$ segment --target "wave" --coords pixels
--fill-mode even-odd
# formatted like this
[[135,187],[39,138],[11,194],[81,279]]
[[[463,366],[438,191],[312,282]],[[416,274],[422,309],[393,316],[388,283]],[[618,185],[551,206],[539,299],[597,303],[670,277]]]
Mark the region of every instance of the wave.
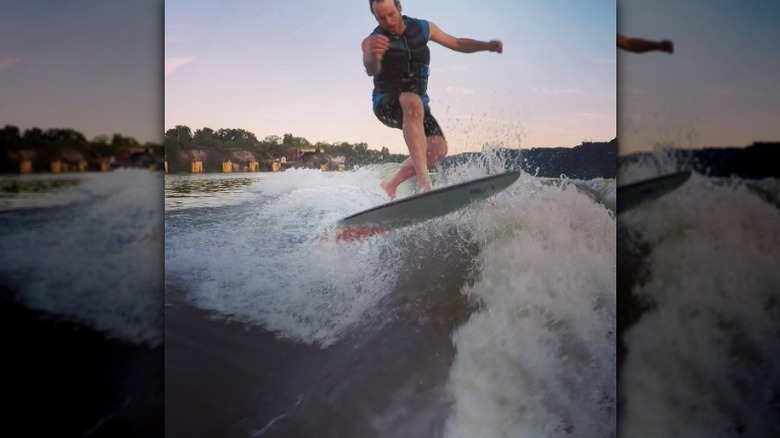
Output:
[[[626,238],[623,244],[635,258],[634,263],[619,263],[619,275],[636,278],[628,290],[645,308],[622,336],[628,352],[620,373],[619,387],[625,399],[621,415],[621,433],[627,436],[668,435],[747,436],[777,436],[780,430],[776,407],[780,391],[780,295],[776,286],[780,283],[777,261],[780,257],[780,214],[777,207],[777,179],[718,178],[695,174],[683,186],[655,201],[623,215],[618,222]],[[657,163],[640,163],[622,169],[626,173],[643,171]],[[665,169],[685,167],[671,160]]]
[[[476,436],[488,431],[495,436],[517,435],[546,436],[574,434],[580,436],[609,436],[615,432],[615,220],[609,210],[571,185],[553,186],[531,179],[508,195],[511,199],[501,212],[491,212],[492,220],[511,225],[505,232],[487,239],[480,255],[480,279],[461,292],[479,300],[482,306],[452,337],[458,354],[450,373],[450,384],[455,400],[454,411],[447,424],[447,437]],[[594,181],[593,186],[600,186],[603,181]]]
[[6,287],[16,292],[18,301],[29,308],[46,312],[54,318],[77,322],[97,330],[109,338],[153,346],[161,345],[163,336],[163,317],[160,297],[162,293],[162,206],[148,201],[162,196],[162,175],[144,170],[120,170],[110,173],[93,175],[74,186],[66,204],[56,199],[56,194],[48,195],[53,198],[47,206],[31,210],[16,210],[4,213],[4,231],[0,238],[0,270]]
[[[246,189],[256,197],[239,205],[169,214],[166,221],[166,282],[184,290],[183,299],[221,319],[262,327],[286,340],[327,349],[370,335],[392,345],[405,342],[398,328],[410,324],[424,329],[420,321],[449,319],[463,311],[472,314],[454,333],[430,334],[438,342],[452,342],[458,352],[447,383],[454,408],[447,424],[447,436],[472,436],[480,425],[501,434],[517,431],[604,436],[615,431],[615,213],[605,206],[614,195],[614,180],[554,181],[525,174],[513,185],[482,203],[422,224],[354,242],[338,242],[327,233],[340,218],[388,201],[378,182],[398,166],[371,166],[353,171],[334,173],[297,169],[262,178]],[[434,185],[449,185],[503,171],[504,163],[481,160],[438,171],[432,176]],[[416,185],[411,181],[399,189],[399,197],[416,192]],[[178,297],[170,294],[165,301],[177,306]]]

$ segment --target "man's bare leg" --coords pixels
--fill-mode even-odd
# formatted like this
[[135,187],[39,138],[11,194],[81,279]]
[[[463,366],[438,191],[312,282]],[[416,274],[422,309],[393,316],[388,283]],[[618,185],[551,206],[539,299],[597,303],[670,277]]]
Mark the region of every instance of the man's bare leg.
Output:
[[425,135],[423,123],[424,115],[424,108],[421,97],[415,93],[405,92],[400,94],[399,101],[403,114],[403,122],[402,127],[404,138],[409,150],[412,164],[420,186],[425,191],[430,190],[431,184],[427,171],[428,167],[427,158],[427,141]]
[[396,198],[396,194],[398,186],[405,181],[415,175],[414,167],[411,158],[407,158],[401,165],[399,169],[392,178],[381,183],[382,188],[387,192],[388,196],[391,200]]
[[[411,157],[404,161],[399,169],[394,176],[390,179],[381,183],[381,185],[391,199],[395,199],[396,195],[397,187],[402,183],[415,175],[415,169]],[[426,138],[427,149],[426,160],[428,166],[432,166],[447,154],[447,143],[445,138],[440,136],[431,136]],[[427,177],[427,168],[425,171]]]
[[444,137],[440,136],[431,136],[427,138],[427,162],[429,167],[433,167],[437,162],[446,156],[448,149],[447,141]]
[[[399,103],[403,112],[403,118],[402,127],[404,138],[410,153],[410,158],[406,160],[393,178],[381,184],[391,199],[395,198],[398,185],[416,174],[420,186],[423,191],[431,190],[431,183],[428,174],[428,166],[434,164],[429,160],[428,147],[432,140],[426,138],[423,124],[424,114],[424,108],[421,97],[415,93],[405,92],[399,96]],[[436,162],[446,154],[446,141],[440,137],[432,137],[430,139],[441,138],[432,142],[436,149],[434,154]],[[441,140],[443,143],[443,154],[441,151]]]

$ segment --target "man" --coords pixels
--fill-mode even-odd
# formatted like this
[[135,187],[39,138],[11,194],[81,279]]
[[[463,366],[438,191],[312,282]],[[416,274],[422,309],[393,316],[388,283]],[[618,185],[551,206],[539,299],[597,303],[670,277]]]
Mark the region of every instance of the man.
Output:
[[632,37],[627,37],[617,33],[617,47],[635,53],[642,53],[650,51],[660,51],[667,52],[671,54],[674,50],[674,45],[672,41],[668,40],[656,41],[652,41],[640,38]]
[[456,38],[444,32],[432,22],[411,18],[401,14],[402,10],[399,0],[368,0],[371,10],[379,25],[362,43],[363,63],[368,75],[374,77],[373,108],[376,117],[390,128],[401,128],[411,156],[403,163],[397,173],[387,181],[381,183],[391,200],[396,197],[397,187],[404,181],[416,175],[421,189],[425,191],[432,189],[427,167],[433,165],[447,154],[447,142],[440,127],[430,111],[427,93],[427,82],[429,69],[430,53],[427,43],[433,41],[454,51],[469,53],[481,51],[502,52],[503,46],[501,41],[493,40],[486,42],[463,38]]

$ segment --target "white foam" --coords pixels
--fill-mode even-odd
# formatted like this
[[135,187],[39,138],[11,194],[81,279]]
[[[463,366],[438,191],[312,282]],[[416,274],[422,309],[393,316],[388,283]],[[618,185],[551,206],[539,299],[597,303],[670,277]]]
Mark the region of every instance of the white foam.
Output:
[[296,341],[327,346],[341,338],[347,330],[360,322],[380,299],[391,290],[394,280],[392,253],[377,251],[371,239],[350,244],[338,243],[326,233],[339,218],[386,200],[376,175],[367,171],[332,173],[308,170],[292,170],[274,175],[257,182],[249,189],[258,194],[256,201],[244,204],[240,210],[222,211],[218,221],[166,235],[166,271],[171,281],[186,284],[193,302],[200,307],[243,322],[260,325]]
[[458,354],[450,373],[450,387],[456,401],[447,425],[447,437],[499,436],[547,436],[572,434],[576,436],[608,436],[615,431],[615,223],[609,211],[570,185],[555,186],[524,176],[493,209],[483,211],[477,230],[486,241],[482,254],[482,278],[462,292],[480,299],[484,306],[452,336]]
[[777,335],[780,329],[776,304],[780,298],[780,271],[776,268],[780,254],[780,216],[776,208],[751,191],[738,179],[727,185],[694,174],[685,185],[636,213],[628,214],[625,219],[632,228],[642,230],[642,238],[653,247],[648,261],[652,274],[648,282],[638,286],[634,292],[651,299],[659,309],[645,314],[626,334],[629,351],[621,385],[628,394],[624,428],[625,436],[776,436],[780,431],[775,412],[771,411],[773,392],[780,388],[780,340]]
[[688,163],[680,163],[675,156],[676,150],[671,147],[656,145],[650,155],[644,157],[640,160],[629,165],[618,167],[618,180],[621,186],[626,184],[680,171],[690,167]]
[[[328,346],[342,338],[350,329],[375,316],[375,305],[394,289],[403,254],[396,246],[403,232],[351,243],[336,242],[326,237],[338,219],[388,201],[379,183],[396,169],[398,165],[366,167],[355,171],[323,173],[315,170],[293,169],[263,178],[247,189],[258,197],[236,209],[208,212],[190,212],[187,226],[172,225],[166,235],[166,271],[168,282],[185,285],[194,304],[224,317],[262,326],[284,337],[302,342]],[[484,176],[490,169],[483,163],[436,175],[437,184],[444,185]],[[475,223],[468,218],[484,209],[474,209],[475,213],[464,213],[448,217],[460,227],[469,228]],[[496,224],[486,220],[481,226],[486,230]],[[572,188],[572,196],[581,196]],[[210,219],[197,219],[201,215]]]
[[46,311],[58,317],[81,322],[103,333],[108,337],[138,343],[157,345],[162,342],[162,203],[149,203],[150,199],[162,199],[162,175],[144,170],[125,170],[95,176],[80,184],[76,190],[82,194],[82,200],[74,203],[47,222],[19,230],[4,238],[2,271],[20,293],[22,302],[31,308]]

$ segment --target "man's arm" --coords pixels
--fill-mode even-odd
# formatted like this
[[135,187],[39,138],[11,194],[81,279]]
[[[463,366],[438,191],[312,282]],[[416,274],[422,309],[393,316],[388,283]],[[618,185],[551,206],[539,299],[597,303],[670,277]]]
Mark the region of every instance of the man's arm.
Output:
[[366,72],[369,76],[374,76],[381,71],[381,65],[382,57],[389,47],[389,39],[382,35],[373,35],[364,39],[361,45],[363,56],[363,62]]
[[650,51],[664,51],[669,53],[673,53],[674,47],[673,42],[669,40],[656,41],[652,41],[640,38],[626,37],[617,33],[617,47],[629,51],[637,53],[642,53]]
[[464,53],[472,53],[482,51],[488,51],[502,53],[503,47],[502,42],[498,40],[484,41],[479,41],[467,38],[457,38],[450,35],[443,31],[433,23],[429,22],[430,36],[430,40],[450,49],[456,51]]

